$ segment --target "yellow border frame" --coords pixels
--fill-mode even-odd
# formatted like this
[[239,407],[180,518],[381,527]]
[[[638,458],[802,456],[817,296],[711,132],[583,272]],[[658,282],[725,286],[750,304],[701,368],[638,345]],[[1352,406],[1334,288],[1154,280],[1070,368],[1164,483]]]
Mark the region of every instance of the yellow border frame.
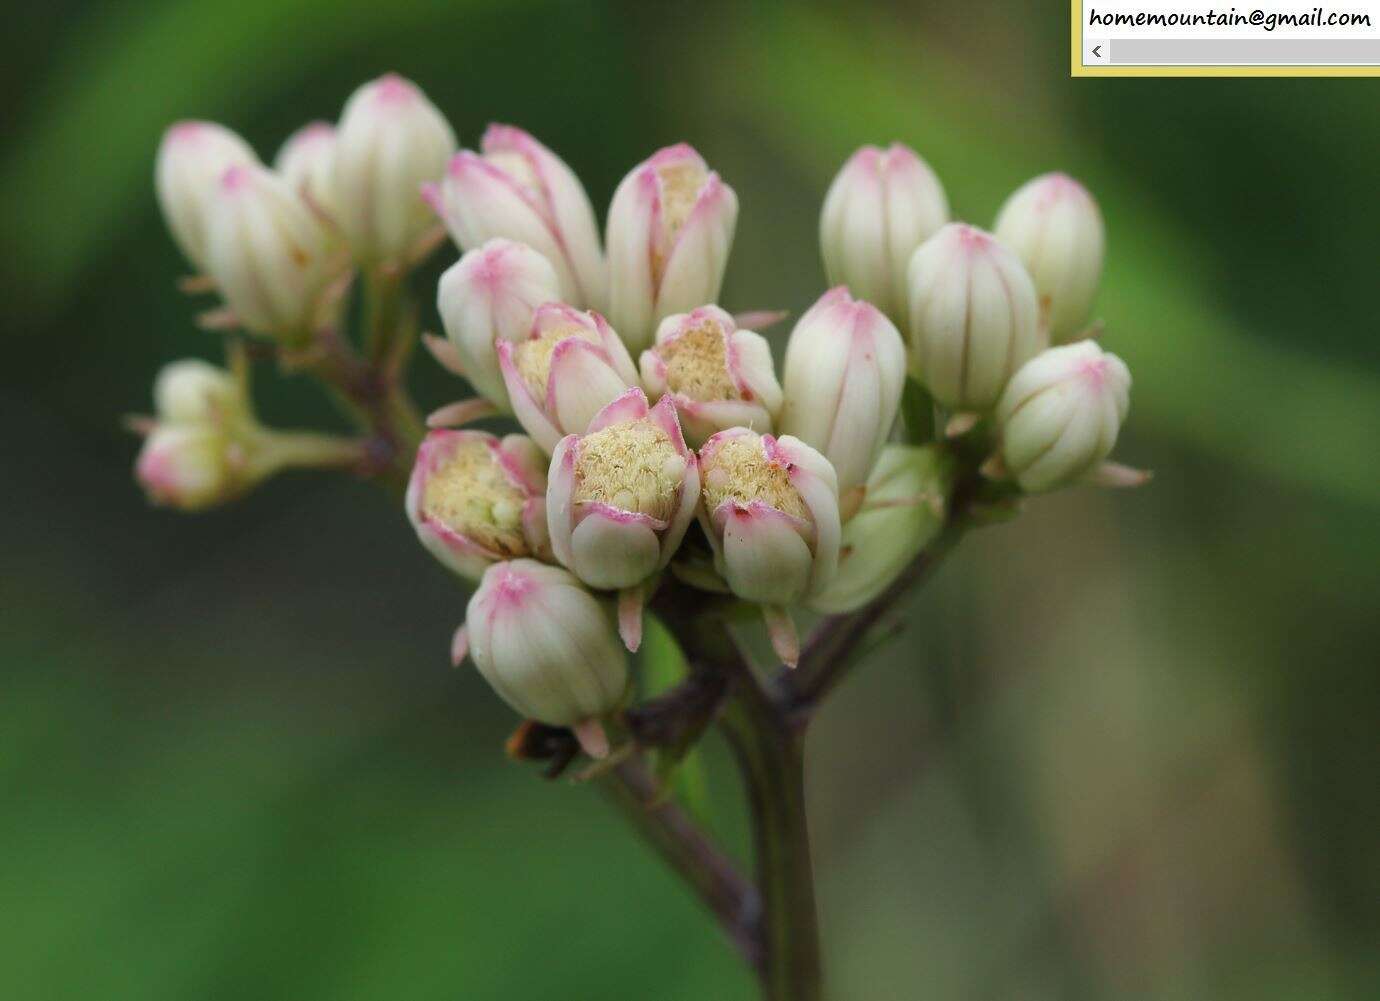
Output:
[[1380,66],[1160,66],[1083,66],[1081,58],[1083,37],[1082,0],[1071,0],[1070,21],[1071,32],[1070,77],[1155,77],[1178,78],[1237,77],[1380,77]]

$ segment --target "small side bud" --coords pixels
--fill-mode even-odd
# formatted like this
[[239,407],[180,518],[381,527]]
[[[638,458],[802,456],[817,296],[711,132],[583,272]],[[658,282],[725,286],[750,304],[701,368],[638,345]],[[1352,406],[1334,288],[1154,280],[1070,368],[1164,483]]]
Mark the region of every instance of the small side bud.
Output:
[[496,350],[497,341],[519,342],[529,334],[537,307],[560,298],[560,286],[555,272],[546,257],[528,246],[497,237],[468,252],[441,276],[437,293],[437,306],[450,344],[454,346],[460,367],[475,390],[504,411],[510,406]]
[[145,440],[136,462],[135,475],[152,503],[187,511],[199,511],[231,500],[241,492],[229,440],[219,429],[210,426],[169,424],[155,427]]
[[544,724],[575,728],[606,715],[617,707],[628,684],[627,663],[608,612],[568,571],[531,560],[521,559],[489,566],[468,605],[466,619],[470,657],[496,693],[518,713]]
[[1006,472],[1028,493],[1054,490],[1094,473],[1113,448],[1129,407],[1130,373],[1122,360],[1088,340],[1048,349],[1024,365],[1010,382],[996,412],[1002,436],[1001,453]]
[[367,264],[400,262],[433,224],[432,215],[422,196],[422,185],[439,181],[458,143],[449,122],[413,82],[391,73],[359,87],[346,102],[339,123],[334,162],[333,185],[339,223],[357,260]]
[[1103,219],[1095,200],[1081,184],[1064,173],[1051,173],[1035,178],[1014,192],[1002,207],[994,227],[995,235],[1021,259],[1030,275],[1039,298],[1042,316],[1055,345],[1079,338],[1089,319],[1103,268],[1105,236]]
[[335,127],[325,121],[317,121],[308,124],[292,134],[278,151],[273,164],[275,172],[316,211],[333,218],[337,215],[337,201],[335,196],[334,163],[337,135]]
[[717,432],[738,425],[763,433],[772,431],[784,398],[774,370],[770,348],[765,338],[754,332],[736,327],[734,318],[716,306],[702,306],[688,313],[671,315],[661,322],[653,347],[641,353],[640,366],[644,386],[652,397],[673,399],[689,444],[696,448]]
[[864,502],[857,514],[843,525],[838,573],[824,589],[809,601],[810,608],[831,615],[855,610],[875,599],[936,536],[944,524],[946,500],[953,480],[952,460],[938,447],[892,444],[885,446],[867,483]]
[[542,449],[550,453],[565,434],[583,434],[598,412],[637,383],[637,374],[626,348],[602,316],[553,302],[538,307],[526,339],[516,342],[501,340],[496,343],[500,367],[514,415]]
[[548,555],[545,503],[546,458],[528,437],[514,434],[501,439],[485,432],[432,430],[421,443],[405,497],[405,511],[423,546],[448,568],[467,579],[478,580],[489,565],[508,559]]
[[734,234],[738,210],[737,196],[689,145],[680,144],[660,150],[629,173],[616,189],[609,210],[606,233],[609,266],[609,317],[632,351],[640,351],[649,345],[661,319],[717,301]]
[[248,402],[237,379],[231,372],[199,359],[183,359],[164,366],[157,375],[154,385],[154,401],[159,422],[170,424],[237,424],[250,417]]
[[913,251],[949,220],[949,204],[941,183],[927,163],[910,148],[898,143],[884,150],[874,146],[863,146],[847,161],[830,186],[821,212],[820,239],[826,274],[831,284],[849,286],[854,293],[878,307],[902,328],[908,323],[906,270]]
[[780,429],[820,451],[835,469],[841,496],[864,483],[895,423],[906,376],[906,350],[897,328],[871,303],[853,299],[847,288],[841,286],[826,293],[795,325],[787,345],[784,369],[785,400]]
[[237,134],[218,124],[201,121],[184,121],[174,125],[165,132],[158,150],[155,167],[155,192],[166,223],[177,245],[192,266],[199,272],[206,271],[206,244],[209,213],[221,179],[229,168],[237,166],[254,166],[260,163],[251,147]]
[[1034,285],[1017,257],[989,234],[965,223],[947,224],[914,252],[908,270],[912,372],[939,403],[953,410],[983,412],[992,409],[1015,370],[1044,346]]
[[608,276],[593,208],[578,177],[561,158],[520,128],[494,124],[485,131],[479,153],[463,150],[451,159],[442,182],[430,196],[435,210],[458,245],[467,252],[499,236],[527,245],[548,258],[560,282],[560,300],[582,308],[604,309]]

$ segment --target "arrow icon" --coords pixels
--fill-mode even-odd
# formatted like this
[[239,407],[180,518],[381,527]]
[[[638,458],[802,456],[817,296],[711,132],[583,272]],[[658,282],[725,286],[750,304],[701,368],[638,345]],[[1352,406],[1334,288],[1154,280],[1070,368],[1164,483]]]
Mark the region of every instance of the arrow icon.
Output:
[[1100,43],[1092,48],[1092,54],[1097,58],[1101,58],[1101,43]]

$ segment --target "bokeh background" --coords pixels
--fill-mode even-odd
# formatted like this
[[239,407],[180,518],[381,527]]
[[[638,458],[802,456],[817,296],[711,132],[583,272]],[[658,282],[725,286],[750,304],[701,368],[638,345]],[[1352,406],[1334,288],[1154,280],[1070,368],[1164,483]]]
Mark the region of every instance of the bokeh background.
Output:
[[[148,408],[151,374],[167,359],[220,353],[171,284],[183,270],[152,197],[152,157],[161,129],[183,116],[225,120],[267,155],[304,120],[334,116],[355,84],[392,68],[419,81],[471,145],[490,119],[523,124],[574,164],[601,211],[621,175],[656,146],[693,142],[739,191],[742,210],[724,305],[802,309],[822,290],[816,214],[831,173],[860,142],[908,141],[937,168],[959,216],[988,225],[1005,194],[1034,173],[1061,167],[1082,178],[1103,202],[1111,247],[1099,311],[1136,381],[1120,458],[1158,471],[1152,488],[1129,494],[1076,491],[1039,500],[1016,523],[977,534],[912,605],[906,640],[877,653],[823,714],[808,750],[828,974],[835,999],[1345,999],[1380,993],[1376,674],[1380,634],[1380,353],[1375,306],[1380,245],[1380,82],[1364,80],[1069,80],[1066,4],[547,4],[514,0],[241,0],[235,3],[49,3],[5,6],[0,183],[4,340],[0,395],[0,972],[8,999],[751,999],[753,985],[698,908],[592,789],[544,782],[500,753],[513,718],[470,670],[449,671],[444,653],[466,595],[416,544],[397,506],[366,484],[306,475],[281,478],[234,508],[192,518],[149,508],[128,478],[136,443],[117,428],[120,414]],[[264,373],[256,390],[265,418],[284,425],[335,424],[316,387]],[[717,745],[708,754],[715,823],[728,839],[742,835],[735,779]],[[423,359],[414,386],[427,406],[454,398],[456,385]]]

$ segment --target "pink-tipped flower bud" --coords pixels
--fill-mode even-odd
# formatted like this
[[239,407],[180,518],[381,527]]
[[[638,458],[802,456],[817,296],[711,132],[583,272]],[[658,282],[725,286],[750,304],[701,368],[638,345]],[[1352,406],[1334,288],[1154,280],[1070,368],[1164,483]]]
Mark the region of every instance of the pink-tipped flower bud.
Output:
[[230,167],[258,165],[259,161],[251,147],[235,133],[218,124],[201,121],[184,121],[171,126],[163,136],[157,155],[155,169],[155,190],[164,218],[179,249],[198,271],[206,271],[205,255],[209,212],[222,177]]
[[821,452],[833,466],[842,495],[864,484],[895,422],[905,380],[906,358],[904,343],[895,326],[873,304],[852,298],[847,287],[840,286],[828,292],[800,318],[790,336],[786,350],[783,380],[786,397],[780,424],[783,433],[793,435]]
[[616,189],[609,211],[606,238],[609,260],[609,316],[632,350],[638,351],[649,346],[662,318],[717,301],[733,239],[738,209],[737,197],[691,146],[680,144],[660,150],[629,173]]
[[339,223],[356,258],[365,263],[402,261],[434,222],[422,195],[422,185],[439,181],[458,143],[449,122],[414,83],[395,74],[388,74],[358,88],[344,104],[336,141],[333,185]]
[[477,581],[489,565],[506,559],[549,556],[546,521],[546,457],[528,437],[516,433],[502,438],[480,431],[432,430],[420,445],[405,499],[405,511],[424,547],[455,573]]
[[1092,195],[1079,183],[1064,173],[1050,173],[1031,180],[1012,194],[999,212],[993,233],[1023,261],[1036,289],[1043,318],[1053,344],[1064,343],[1076,337],[1087,325],[1103,268],[1105,234],[1101,213]]
[[1045,491],[1068,485],[1094,472],[1111,451],[1129,407],[1130,373],[1121,359],[1088,340],[1048,349],[1025,364],[1011,380],[996,411],[1002,435],[1001,456],[1007,472],[1027,493]]
[[594,312],[583,312],[561,303],[546,303],[537,309],[526,339],[515,342],[503,340],[497,343],[499,363],[512,409],[520,424],[548,454],[566,434],[582,434],[600,410],[637,383],[637,374],[626,348],[602,316]]
[[697,448],[716,432],[738,425],[762,432],[772,432],[784,398],[774,370],[770,348],[764,337],[752,331],[737,328],[732,317],[717,306],[704,306],[690,312],[667,317],[660,323],[654,346],[641,354],[640,367],[644,386],[653,398],[674,400],[688,444]]
[[241,324],[252,332],[292,339],[308,330],[321,293],[332,276],[330,238],[324,224],[281,178],[261,166],[237,166],[225,172],[213,203],[208,227],[206,265],[227,305]]
[[188,511],[203,510],[231,499],[241,491],[227,436],[214,426],[195,424],[167,424],[156,427],[146,438],[136,462],[135,475],[152,503]]
[[698,514],[714,549],[716,568],[734,594],[747,600],[771,606],[794,604],[823,589],[836,573],[840,540],[837,479],[828,459],[796,437],[761,435],[743,428],[733,428],[712,436],[699,452],[702,505]]
[[559,278],[562,301],[584,308],[604,309],[608,278],[594,211],[581,181],[563,160],[529,134],[513,126],[490,124],[481,141],[481,153],[463,150],[451,160],[442,183],[428,197],[457,244],[467,252],[496,236],[526,244],[548,258]]
[[857,295],[875,304],[897,324],[907,324],[906,268],[915,249],[949,220],[949,204],[942,186],[929,165],[910,148],[897,143],[884,150],[871,145],[862,147],[846,162],[830,186],[821,212],[820,237],[826,275],[832,284],[849,286]]
[[628,683],[627,663],[608,612],[568,571],[526,558],[489,566],[468,605],[466,619],[468,651],[478,669],[498,695],[521,715],[549,725],[577,727],[599,719],[618,707]]
[[965,223],[948,223],[914,252],[909,267],[911,370],[938,402],[956,411],[983,412],[994,406],[1015,370],[1045,346],[1046,339],[1040,327],[1035,289],[1019,258],[989,234]]
[[547,497],[547,514],[552,547],[557,559],[588,585],[602,589],[624,589],[636,587],[668,564],[695,513],[700,485],[696,457],[684,442],[673,402],[667,396],[651,409],[641,388],[631,388],[599,412],[585,433],[562,438],[553,455]]
[[497,237],[468,252],[440,277],[436,303],[448,338],[457,351],[465,374],[476,391],[503,410],[511,409],[495,345],[500,341],[518,342],[525,339],[531,330],[536,309],[544,303],[560,299],[559,279],[547,258],[527,245]]
[[827,614],[849,612],[866,605],[884,591],[936,536],[944,524],[945,503],[952,483],[953,460],[935,446],[885,445],[866,484],[865,501],[857,513],[843,525],[838,572],[830,583],[808,602],[813,610]]
[[157,375],[154,385],[154,401],[158,420],[162,423],[189,425],[232,424],[251,417],[249,403],[239,382],[231,372],[199,359],[183,359],[164,366]]
[[334,176],[334,158],[337,141],[336,128],[328,122],[316,121],[306,125],[292,134],[278,151],[273,164],[276,173],[316,211],[334,217],[337,213]]

